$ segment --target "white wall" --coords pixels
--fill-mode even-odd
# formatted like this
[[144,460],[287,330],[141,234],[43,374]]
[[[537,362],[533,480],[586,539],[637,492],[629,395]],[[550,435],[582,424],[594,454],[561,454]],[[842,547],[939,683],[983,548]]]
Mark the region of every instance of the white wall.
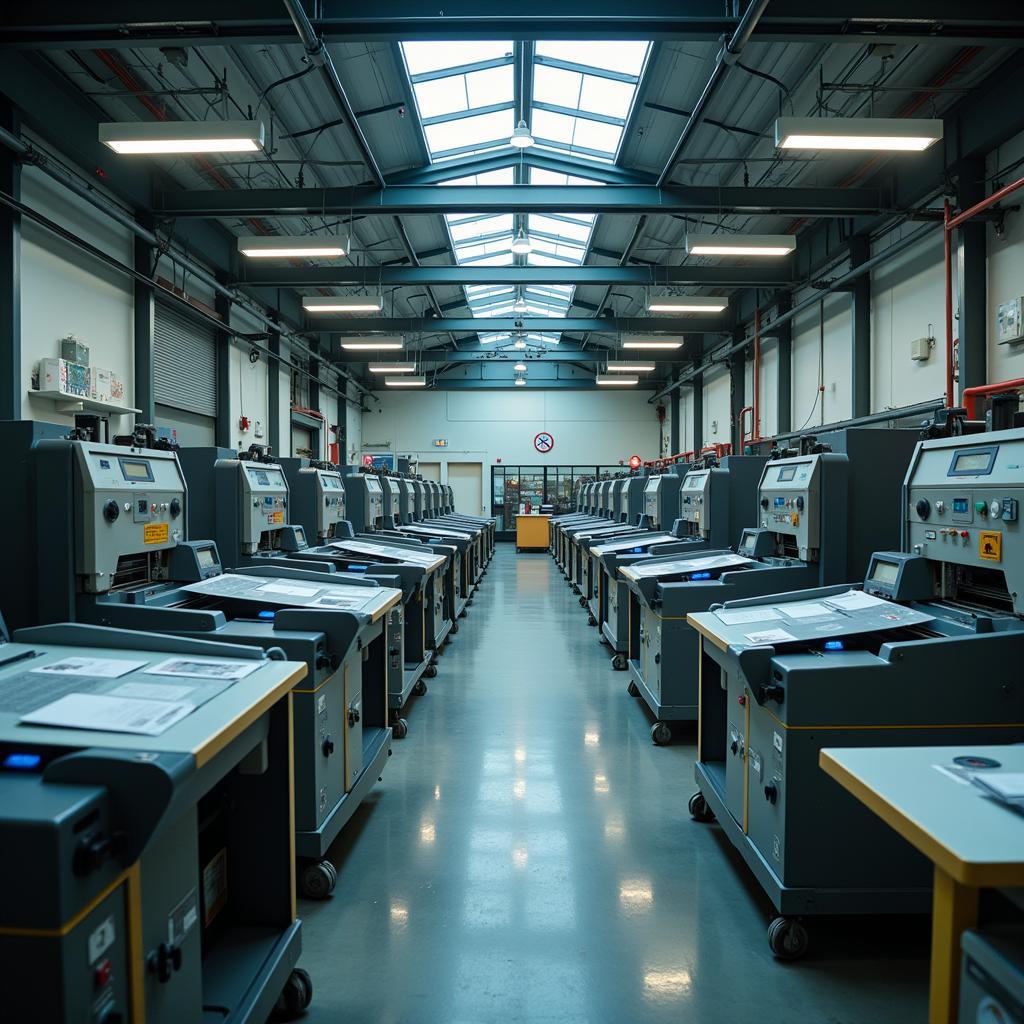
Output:
[[703,440],[704,445],[727,442],[731,439],[730,405],[731,390],[728,370],[723,367],[704,373]]
[[[988,278],[988,381],[995,382],[1024,377],[1024,342],[999,346],[995,340],[996,311],[1000,304],[1016,297],[1024,296],[1024,211],[1006,213],[1003,237],[997,237],[995,224],[989,224],[987,228]],[[1024,157],[1024,134],[1020,134],[988,158],[986,166],[990,175]],[[1003,185],[1021,176],[1023,169],[1019,167],[999,179],[998,184]],[[1024,202],[1023,194],[1019,192],[1006,201],[1006,205],[1018,205]],[[990,189],[997,184],[990,181]]]
[[[660,429],[653,404],[648,404],[649,392],[608,393],[593,391],[547,390],[497,391],[435,391],[397,394],[385,391],[362,417],[362,448],[366,451],[387,451],[442,462],[442,479],[446,479],[447,461],[481,461],[485,467],[495,463],[532,465],[613,464],[636,453],[647,459],[657,456]],[[556,446],[544,456],[534,450],[534,436],[543,430],[552,433]],[[448,439],[447,448],[434,448],[431,441],[439,437]]]

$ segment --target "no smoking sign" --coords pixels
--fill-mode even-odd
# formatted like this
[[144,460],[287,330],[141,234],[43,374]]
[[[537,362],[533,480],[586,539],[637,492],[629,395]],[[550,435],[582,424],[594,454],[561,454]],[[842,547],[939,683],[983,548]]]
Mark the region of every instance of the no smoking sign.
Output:
[[536,435],[534,439],[534,446],[537,451],[541,453],[548,453],[554,448],[554,438],[550,433],[542,432]]

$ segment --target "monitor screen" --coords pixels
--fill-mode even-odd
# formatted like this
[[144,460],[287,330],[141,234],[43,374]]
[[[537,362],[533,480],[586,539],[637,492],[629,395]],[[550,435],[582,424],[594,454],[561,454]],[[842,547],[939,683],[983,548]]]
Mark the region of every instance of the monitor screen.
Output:
[[991,464],[994,459],[994,450],[989,449],[978,451],[968,451],[956,454],[951,467],[951,473],[958,474],[965,474],[976,473],[987,474],[990,470]]
[[742,539],[739,549],[739,553],[747,556],[751,556],[754,550],[756,538],[754,534],[745,533]]
[[794,465],[782,467],[778,470],[777,479],[778,482],[785,482],[793,480],[795,477],[797,467]]
[[202,569],[212,568],[216,566],[217,562],[213,547],[196,548],[196,556],[199,567]]
[[876,560],[872,571],[871,580],[884,584],[891,585],[895,584],[897,580],[899,568],[897,564],[888,561]]
[[381,487],[379,481],[373,477],[367,477],[366,479],[367,491],[371,494],[381,494]]
[[645,486],[645,493],[654,493],[659,489],[661,482],[661,477],[654,477],[649,480]]
[[323,474],[320,477],[324,490],[342,490],[342,485],[341,480],[339,476]]
[[120,459],[120,463],[124,479],[133,482],[144,481],[149,482],[154,480],[152,470],[149,462],[144,460],[138,460]]
[[691,474],[687,476],[685,484],[685,489],[698,489],[702,487],[708,474]]
[[285,483],[282,470],[275,468],[246,467],[252,485],[257,487],[268,488],[285,489]]

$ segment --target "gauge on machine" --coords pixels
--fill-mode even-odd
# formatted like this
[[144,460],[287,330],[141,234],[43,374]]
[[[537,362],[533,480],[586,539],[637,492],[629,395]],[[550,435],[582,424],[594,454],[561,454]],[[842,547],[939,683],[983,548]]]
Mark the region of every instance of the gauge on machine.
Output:
[[1002,507],[1000,500],[994,499],[990,502],[989,509],[991,517],[997,519],[1001,517]]

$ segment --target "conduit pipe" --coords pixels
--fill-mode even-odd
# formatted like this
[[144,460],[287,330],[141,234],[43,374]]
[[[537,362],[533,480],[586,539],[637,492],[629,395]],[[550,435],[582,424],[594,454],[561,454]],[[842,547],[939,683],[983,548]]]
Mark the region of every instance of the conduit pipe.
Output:
[[[733,66],[738,60],[768,5],[769,0],[751,0],[732,37],[717,55],[714,67],[701,95],[696,103],[668,160],[657,181],[657,185],[660,189],[666,186],[676,165],[693,134],[705,118],[708,105]],[[290,7],[293,0],[286,0]]]
[[992,384],[981,385],[965,389],[963,393],[963,404],[966,410],[966,419],[971,420],[979,419],[976,408],[977,399],[990,395],[1006,393],[1015,391],[1019,392],[1024,391],[1024,377]]
[[[35,167],[145,242],[153,246],[174,263],[256,319],[271,331],[280,335],[310,358],[323,358],[310,348],[301,337],[284,328],[258,307],[219,281],[202,266],[167,246],[166,242],[140,224],[125,211],[41,153],[19,136],[0,127],[0,143],[13,151],[25,162]],[[352,383],[360,392],[378,400],[372,392],[343,370],[331,367],[341,378]]]
[[[954,371],[953,307],[952,296],[952,232],[967,221],[1024,187],[1024,176],[996,191],[991,195],[966,209],[955,216],[951,216],[951,207],[947,198],[944,203],[944,245],[946,348],[946,408],[955,407]],[[986,393],[980,388],[970,390],[976,393]]]

